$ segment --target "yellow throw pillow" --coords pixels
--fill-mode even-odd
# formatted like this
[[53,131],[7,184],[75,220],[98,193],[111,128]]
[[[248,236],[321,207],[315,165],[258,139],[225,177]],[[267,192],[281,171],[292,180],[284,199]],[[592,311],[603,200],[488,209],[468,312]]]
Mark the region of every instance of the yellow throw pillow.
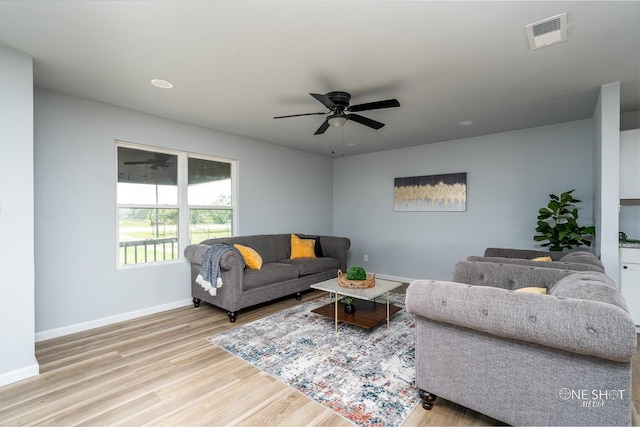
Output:
[[263,261],[259,253],[253,249],[249,247],[237,244],[232,245],[241,253],[245,261],[246,267],[252,269],[260,270],[263,264]]
[[311,239],[302,239],[295,235],[296,234],[291,234],[291,259],[316,259],[315,250],[315,240]]
[[551,262],[552,260],[550,256],[542,256],[544,257],[539,257],[532,259],[532,261],[543,262]]
[[522,288],[515,290],[515,292],[534,293],[542,294],[546,294],[547,290],[546,288],[542,287],[524,287],[526,288]]

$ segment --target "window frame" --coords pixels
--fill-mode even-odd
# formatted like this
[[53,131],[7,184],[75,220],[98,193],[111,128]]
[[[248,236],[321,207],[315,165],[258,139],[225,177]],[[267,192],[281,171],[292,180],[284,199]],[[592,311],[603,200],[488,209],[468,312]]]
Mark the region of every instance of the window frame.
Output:
[[[115,140],[115,178],[114,182],[115,210],[115,260],[116,270],[121,270],[162,265],[185,262],[184,249],[189,245],[190,225],[189,209],[227,209],[232,211],[231,235],[235,237],[238,233],[238,205],[237,160],[197,153],[128,142],[120,140]],[[119,147],[172,155],[177,155],[177,205],[154,205],[144,204],[118,203],[118,151]],[[120,228],[119,211],[124,208],[145,209],[178,209],[178,222],[177,226],[179,255],[177,259],[142,262],[131,264],[120,264]],[[231,192],[231,206],[205,206],[188,204],[188,158],[195,158],[209,161],[226,163],[230,164]]]

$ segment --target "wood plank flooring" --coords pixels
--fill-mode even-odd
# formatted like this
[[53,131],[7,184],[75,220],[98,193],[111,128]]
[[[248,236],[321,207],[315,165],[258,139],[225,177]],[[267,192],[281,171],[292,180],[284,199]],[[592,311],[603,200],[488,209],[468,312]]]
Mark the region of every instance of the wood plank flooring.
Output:
[[[221,349],[206,342],[206,337],[301,303],[292,297],[250,310],[241,311],[235,324],[229,322],[226,313],[203,303],[199,308],[185,307],[38,343],[35,351],[42,372],[39,376],[0,388],[0,425],[111,426],[157,426],[215,426],[228,425],[253,426],[352,426],[348,422],[324,407]],[[442,426],[495,425],[496,421],[450,402],[439,399],[433,410],[427,412],[418,405],[403,426],[437,425]],[[303,302],[313,299],[323,293],[315,291],[303,294]],[[634,360],[634,386],[637,380],[636,374],[637,356]],[[639,397],[634,393],[636,405]]]

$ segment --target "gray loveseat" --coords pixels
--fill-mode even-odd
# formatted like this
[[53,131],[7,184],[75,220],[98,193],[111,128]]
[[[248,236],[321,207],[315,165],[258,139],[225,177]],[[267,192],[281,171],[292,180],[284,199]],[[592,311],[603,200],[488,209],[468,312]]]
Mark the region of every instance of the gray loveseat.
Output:
[[[629,425],[631,421],[631,359],[636,349],[636,330],[624,300],[613,281],[602,272],[570,270],[488,262],[461,261],[455,266],[452,281],[422,280],[413,281],[406,291],[406,309],[416,315],[416,382],[425,408],[429,409],[438,396],[512,425]],[[525,287],[545,287],[548,295],[513,291]]]
[[[347,252],[350,246],[350,240],[344,237],[296,235],[301,238],[315,240],[315,259],[290,259],[291,251],[291,234],[269,234],[211,239],[186,247],[184,252],[187,259],[191,264],[191,287],[195,307],[204,301],[227,311],[230,321],[235,322],[237,310],[294,294],[298,300],[301,292],[310,289],[311,284],[337,277],[337,270],[347,271]],[[195,281],[202,268],[203,256],[209,247],[214,244],[241,245],[254,249],[261,256],[263,263],[262,268],[258,270],[243,267],[243,258],[237,251],[224,252],[219,262],[222,281],[223,285],[212,295]]]

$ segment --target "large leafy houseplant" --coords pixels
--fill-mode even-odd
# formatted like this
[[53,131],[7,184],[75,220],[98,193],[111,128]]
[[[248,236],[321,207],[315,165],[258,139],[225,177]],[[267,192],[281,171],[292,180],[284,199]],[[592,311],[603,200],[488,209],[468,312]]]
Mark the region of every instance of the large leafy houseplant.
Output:
[[578,208],[575,206],[582,201],[572,197],[575,189],[563,193],[559,196],[550,193],[550,200],[547,206],[539,209],[536,231],[538,234],[534,236],[534,241],[543,242],[540,246],[549,247],[549,251],[561,251],[585,245],[590,247],[591,243],[590,236],[595,233],[595,227],[591,226],[583,227],[578,224]]

